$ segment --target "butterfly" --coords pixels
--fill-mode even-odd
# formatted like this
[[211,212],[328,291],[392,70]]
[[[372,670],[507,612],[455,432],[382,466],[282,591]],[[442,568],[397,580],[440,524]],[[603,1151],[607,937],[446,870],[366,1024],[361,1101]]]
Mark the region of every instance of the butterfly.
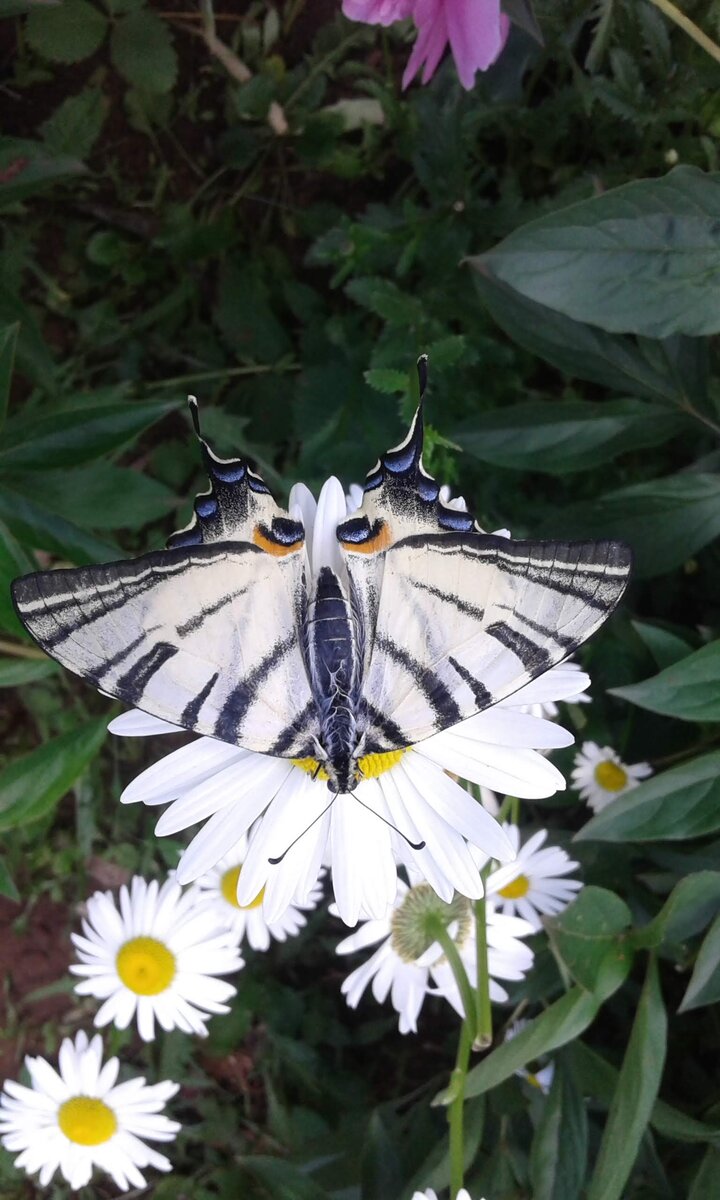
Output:
[[348,793],[385,755],[404,750],[493,706],[568,657],[605,622],[623,595],[630,572],[630,551],[619,542],[515,540],[482,532],[471,514],[441,500],[439,484],[423,468],[423,399],[404,440],[382,456],[367,476],[361,509],[337,523],[333,544],[312,550],[315,569],[311,569],[303,521],[278,506],[262,478],[242,459],[220,459],[202,436],[195,398],[189,404],[211,487],[196,497],[191,524],[170,537],[166,549],[109,564],[38,572],[18,578],[11,587],[18,616],[32,637],[52,657],[104,693],[174,725],[252,751],[315,766],[334,796]]

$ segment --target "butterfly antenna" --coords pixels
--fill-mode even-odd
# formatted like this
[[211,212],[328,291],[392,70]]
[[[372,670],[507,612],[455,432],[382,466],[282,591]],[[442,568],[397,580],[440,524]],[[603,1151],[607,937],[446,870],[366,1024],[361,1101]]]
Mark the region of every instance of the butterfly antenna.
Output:
[[269,864],[273,866],[280,864],[291,850],[329,810],[339,793],[335,793],[328,804],[311,822],[286,848],[279,857],[268,857]]
[[422,404],[427,386],[428,378],[428,354],[421,354],[417,360],[416,366],[418,378],[419,390],[419,396],[420,406]]
[[425,848],[426,842],[423,840],[417,843],[414,842],[395,825],[389,820],[378,813],[360,800],[356,793],[349,793],[360,805],[379,819],[402,838],[412,850],[419,851]]

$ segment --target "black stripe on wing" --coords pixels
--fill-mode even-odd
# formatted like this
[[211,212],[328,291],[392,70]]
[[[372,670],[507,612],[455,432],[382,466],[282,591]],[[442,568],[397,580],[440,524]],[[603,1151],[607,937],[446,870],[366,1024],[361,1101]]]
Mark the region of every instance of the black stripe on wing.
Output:
[[462,713],[452,695],[437,673],[413,656],[407,650],[386,638],[378,636],[375,641],[375,650],[379,650],[407,672],[416,687],[421,691],[436,715],[438,722],[438,728],[445,728],[462,720]]

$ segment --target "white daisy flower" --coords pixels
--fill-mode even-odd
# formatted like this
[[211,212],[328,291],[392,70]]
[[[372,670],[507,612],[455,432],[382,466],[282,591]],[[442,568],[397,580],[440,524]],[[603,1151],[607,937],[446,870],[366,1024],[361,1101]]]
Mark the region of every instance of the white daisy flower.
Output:
[[[388,997],[399,1016],[400,1033],[416,1032],[418,1017],[427,994],[441,994],[463,1016],[462,1002],[451,970],[438,943],[431,940],[426,933],[427,918],[430,914],[440,917],[456,944],[472,980],[476,973],[475,920],[473,906],[467,898],[456,894],[450,904],[441,903],[426,882],[410,886],[398,879],[396,901],[383,919],[369,919],[337,946],[337,954],[345,955],[381,943],[371,956],[345,979],[341,989],[349,1006],[355,1009],[369,984],[376,1000],[382,1004]],[[533,963],[533,952],[517,939],[532,933],[532,927],[524,921],[504,916],[488,909],[488,963],[491,998],[498,1001],[507,1000],[507,994],[495,979],[521,979]]]
[[[248,851],[238,889],[238,903],[248,906],[264,888],[263,912],[268,923],[276,923],[290,904],[307,904],[323,861],[331,865],[335,896],[342,919],[353,926],[361,915],[381,917],[396,896],[396,859],[406,839],[424,848],[407,850],[414,865],[443,899],[450,901],[455,890],[475,899],[482,894],[482,883],[467,843],[504,862],[514,853],[503,831],[489,813],[445,773],[449,771],[476,784],[528,799],[548,797],[565,786],[565,779],[541,752],[571,744],[573,736],[555,724],[518,711],[519,706],[556,698],[555,667],[504,701],[408,749],[365,756],[360,764],[364,776],[352,794],[340,794],[331,804],[321,765],[313,759],[288,760],[248,751],[209,737],[199,737],[146,770],[123,791],[122,801],[156,805],[172,802],[155,827],[158,835],[173,834],[208,818],[185,852],[176,873],[180,882],[190,883],[209,871],[260,816],[259,826]],[[346,515],[346,499],[338,479],[326,482],[317,503],[304,485],[296,485],[290,493],[290,515],[303,521],[311,571],[325,563],[337,565],[336,526]],[[114,720],[109,727],[113,733],[133,736],[176,731],[174,726],[134,710]]]
[[228,931],[219,928],[216,916],[186,892],[185,896],[172,876],[163,885],[135,876],[129,888],[122,886],[117,903],[111,892],[96,892],[87,902],[87,917],[82,920],[83,935],[72,935],[80,962],[70,966],[71,973],[85,977],[74,989],[79,995],[91,995],[104,1001],[94,1019],[98,1028],[111,1023],[124,1030],[136,1016],[139,1035],[146,1041],[153,1040],[155,1019],[163,1030],[177,1029],[205,1037],[207,1016],[230,1011],[226,1003],[237,991],[231,984],[214,976],[235,972],[245,965]]
[[542,916],[558,914],[568,905],[582,885],[580,880],[561,878],[580,866],[562,849],[554,846],[542,847],[547,837],[547,830],[538,830],[523,845],[519,829],[516,825],[505,823],[504,828],[516,852],[515,861],[492,872],[486,880],[486,892],[495,902],[504,914],[517,915],[528,921],[537,930],[542,927]]
[[619,796],[636,787],[640,781],[652,775],[652,769],[648,763],[643,762],[630,765],[623,763],[618,754],[609,746],[599,747],[596,743],[589,741],[583,744],[575,757],[572,778],[573,785],[594,812],[598,813]]
[[269,948],[271,939],[282,941],[297,934],[306,923],[305,911],[315,908],[322,897],[323,887],[318,879],[303,906],[290,904],[277,921],[270,923],[266,919],[263,902],[264,889],[248,904],[241,905],[237,898],[239,881],[248,850],[248,835],[243,835],[228,854],[224,855],[211,870],[199,878],[191,890],[197,901],[208,905],[220,926],[229,930],[239,945],[245,938],[253,949],[263,951]]
[[0,1140],[7,1151],[19,1153],[14,1165],[30,1174],[39,1173],[39,1186],[46,1187],[58,1169],[73,1191],[89,1184],[94,1166],[110,1175],[119,1190],[144,1189],[147,1182],[140,1169],[150,1166],[164,1172],[172,1169],[168,1158],[146,1145],[144,1139],[172,1142],[181,1126],[161,1114],[165,1104],[178,1090],[179,1084],[168,1081],[149,1086],[141,1076],[117,1084],[119,1061],[115,1057],[102,1064],[102,1041],[98,1034],[89,1042],[85,1032],[79,1032],[74,1039],[64,1038],[59,1051],[59,1072],[43,1057],[26,1057],[25,1063],[31,1079],[31,1088],[6,1079],[0,1101]]
[[[541,1091],[544,1095],[548,1094],[551,1088],[554,1076],[554,1064],[550,1062],[543,1067],[538,1067],[537,1071],[530,1071],[526,1068],[521,1068],[515,1071],[515,1075],[523,1079],[531,1085]],[[507,1042],[513,1039],[529,1024],[528,1020],[521,1018],[512,1023],[506,1031],[503,1040]]]

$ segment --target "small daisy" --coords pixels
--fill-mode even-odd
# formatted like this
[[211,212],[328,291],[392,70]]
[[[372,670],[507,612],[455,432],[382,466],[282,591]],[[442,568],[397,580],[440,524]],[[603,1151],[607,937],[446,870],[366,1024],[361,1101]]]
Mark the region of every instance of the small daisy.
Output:
[[315,908],[322,897],[323,891],[321,883],[317,882],[302,906],[290,905],[276,922],[268,923],[263,907],[264,889],[249,904],[241,905],[237,898],[239,881],[248,849],[248,835],[243,835],[232,849],[207,873],[198,879],[192,890],[198,901],[209,906],[220,925],[230,931],[239,945],[245,937],[252,949],[266,951],[272,939],[282,941],[297,934],[307,921],[301,909],[308,910]]
[[[534,1072],[529,1071],[525,1068],[521,1068],[515,1071],[515,1075],[523,1079],[531,1085],[541,1091],[544,1095],[548,1094],[551,1088],[554,1076],[554,1064],[550,1062]],[[527,1019],[518,1019],[509,1026],[504,1035],[504,1041],[510,1041],[526,1028],[529,1023]]]
[[[289,905],[307,905],[323,862],[330,866],[339,914],[351,926],[362,916],[382,917],[395,898],[398,859],[406,839],[424,847],[409,851],[413,865],[446,902],[457,891],[473,899],[482,896],[481,879],[469,845],[502,862],[511,860],[512,850],[499,824],[447,772],[482,786],[528,799],[546,798],[566,786],[564,778],[542,752],[572,744],[572,735],[557,725],[519,711],[520,706],[557,697],[553,669],[504,701],[406,750],[371,754],[361,760],[363,777],[350,794],[341,794],[330,803],[320,763],[312,759],[290,760],[248,751],[209,737],[199,737],[147,769],[126,788],[120,800],[156,805],[172,802],[155,826],[158,835],[170,835],[207,820],[185,851],[177,870],[178,881],[189,884],[212,869],[232,845],[259,819],[238,884],[238,903],[247,906],[263,891],[263,914],[269,925],[278,922]],[[305,486],[297,483],[290,493],[289,514],[305,526],[308,571],[315,575],[324,564],[343,572],[335,529],[347,514],[347,500],[338,479],[329,479],[316,500]],[[110,723],[112,733],[133,736],[177,731],[168,723],[133,710]]]
[[562,878],[580,865],[571,859],[562,848],[550,846],[542,848],[548,834],[546,830],[539,830],[522,845],[519,827],[505,823],[504,828],[516,852],[515,861],[492,872],[486,882],[487,895],[493,897],[502,913],[523,917],[537,930],[542,927],[542,916],[557,914],[568,905],[582,885],[579,880]]
[[101,1027],[110,1023],[121,1029],[127,1028],[136,1015],[139,1034],[144,1041],[154,1040],[154,1020],[166,1031],[174,1029],[205,1036],[207,1016],[230,1011],[225,1002],[237,993],[233,985],[214,977],[235,972],[244,965],[228,931],[219,929],[217,918],[188,893],[182,895],[181,888],[171,876],[163,885],[137,877],[119,891],[119,908],[111,892],[97,892],[87,901],[87,918],[82,920],[84,935],[72,934],[80,963],[69,966],[71,973],[86,977],[74,988],[79,995],[91,995],[104,1001],[96,1015],[95,1025]]
[[[345,955],[381,943],[371,956],[345,979],[341,989],[350,1007],[355,1008],[370,983],[375,1000],[382,1004],[388,996],[399,1017],[400,1033],[416,1032],[418,1019],[426,994],[442,994],[462,1016],[462,1005],[452,972],[447,964],[440,946],[426,934],[427,916],[438,916],[447,928],[473,978],[475,971],[475,921],[472,903],[457,893],[449,905],[440,901],[428,884],[422,883],[410,887],[398,879],[396,900],[390,912],[382,919],[369,919],[337,946],[337,954]],[[532,951],[516,939],[533,933],[531,926],[524,921],[491,912],[488,929],[490,988],[490,998],[500,1001],[507,999],[507,994],[495,978],[521,979],[533,963]]]
[[0,1101],[0,1140],[7,1151],[19,1153],[14,1165],[32,1175],[39,1171],[39,1186],[46,1187],[58,1169],[73,1191],[89,1184],[94,1166],[108,1173],[120,1190],[144,1189],[147,1182],[139,1168],[153,1167],[166,1172],[172,1168],[167,1158],[145,1144],[143,1139],[172,1142],[181,1126],[161,1114],[166,1101],[177,1093],[179,1085],[168,1080],[148,1087],[141,1076],[116,1084],[120,1062],[114,1057],[102,1065],[102,1039],[96,1034],[89,1043],[85,1032],[79,1032],[74,1039],[64,1038],[59,1051],[59,1073],[43,1057],[26,1057],[25,1063],[31,1079],[31,1088],[6,1079]]
[[623,763],[618,754],[610,746],[600,747],[595,742],[585,742],[575,756],[572,782],[582,798],[587,802],[594,812],[598,813],[619,796],[636,787],[639,782],[652,774],[652,769],[648,763],[643,762],[630,765]]

